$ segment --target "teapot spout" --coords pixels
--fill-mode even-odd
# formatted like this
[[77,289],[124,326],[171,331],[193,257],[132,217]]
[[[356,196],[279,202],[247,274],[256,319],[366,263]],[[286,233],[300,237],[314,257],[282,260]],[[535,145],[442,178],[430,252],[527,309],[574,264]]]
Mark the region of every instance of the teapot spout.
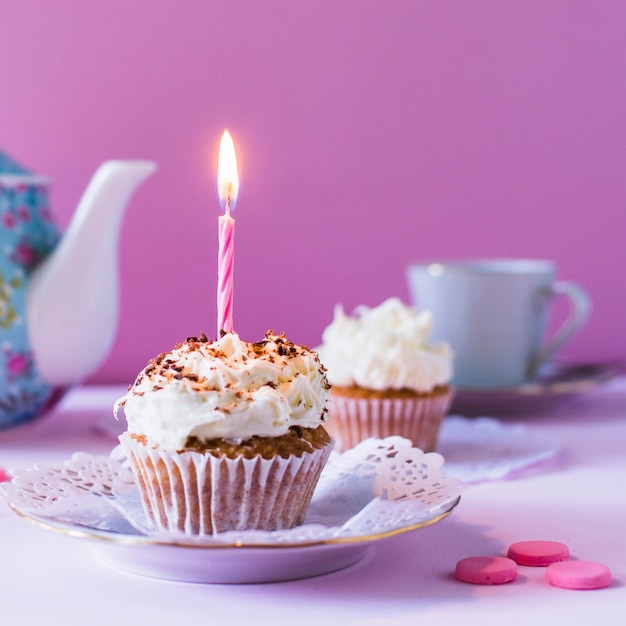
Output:
[[132,195],[142,182],[156,170],[156,164],[149,161],[109,161],[102,164],[89,183],[66,233],[57,247],[32,274],[26,294],[26,321],[35,364],[44,380],[53,386],[65,386],[79,382],[95,371],[107,355],[115,337],[118,315],[118,244],[123,215]]

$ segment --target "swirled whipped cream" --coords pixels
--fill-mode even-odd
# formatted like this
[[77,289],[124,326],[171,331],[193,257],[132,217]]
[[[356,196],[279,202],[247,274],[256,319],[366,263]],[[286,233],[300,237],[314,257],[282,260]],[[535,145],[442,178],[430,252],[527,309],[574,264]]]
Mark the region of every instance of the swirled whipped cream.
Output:
[[431,346],[428,341],[433,321],[431,312],[417,310],[403,304],[398,298],[390,298],[374,309],[362,305],[356,309],[354,315],[346,315],[340,304],[335,309],[333,322],[323,331],[323,343],[317,350],[321,361],[327,369],[328,378],[332,385],[344,387],[356,386],[375,390],[398,389],[407,389],[426,394],[437,386],[449,384],[452,374],[452,351],[447,343]]
[[314,351],[290,342],[284,336],[268,331],[263,340],[256,343],[245,342],[235,333],[225,334],[215,342],[209,342],[206,337],[192,338],[150,361],[123,398],[116,403],[115,412],[123,405],[129,432],[145,436],[150,443],[169,450],[181,450],[190,436],[200,440],[227,439],[238,443],[253,436],[274,437],[286,434],[291,426],[317,428],[325,417],[329,386],[324,369]]

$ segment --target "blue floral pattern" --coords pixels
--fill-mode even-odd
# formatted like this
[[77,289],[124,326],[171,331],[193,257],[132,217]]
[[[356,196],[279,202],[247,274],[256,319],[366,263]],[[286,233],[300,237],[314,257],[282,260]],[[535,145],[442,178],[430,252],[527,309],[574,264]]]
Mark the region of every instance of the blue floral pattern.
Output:
[[26,291],[31,272],[56,246],[60,238],[60,233],[53,221],[49,210],[47,185],[38,177],[34,177],[0,152],[0,428],[6,428],[38,415],[57,399],[60,392],[45,382],[37,372],[30,347],[25,317]]

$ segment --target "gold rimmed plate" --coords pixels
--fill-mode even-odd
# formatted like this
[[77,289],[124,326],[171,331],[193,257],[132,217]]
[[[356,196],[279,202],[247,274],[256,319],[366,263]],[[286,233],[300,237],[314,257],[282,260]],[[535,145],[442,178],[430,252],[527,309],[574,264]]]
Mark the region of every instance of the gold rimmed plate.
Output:
[[105,560],[118,568],[138,574],[171,580],[213,583],[248,583],[298,579],[337,571],[362,559],[374,543],[399,534],[417,530],[440,521],[457,506],[464,486],[443,473],[444,458],[436,453],[425,453],[401,437],[371,439],[342,454],[332,453],[319,481],[303,525],[290,529],[271,531],[260,530],[232,531],[210,536],[194,536],[173,531],[156,532],[145,515],[139,492],[125,459],[114,450],[110,456],[95,456],[78,452],[62,464],[42,465],[15,471],[11,482],[0,485],[0,493],[19,516],[47,530],[91,541]]
[[19,510],[11,504],[11,508],[21,517],[44,529],[71,536],[94,541],[97,550],[106,562],[122,570],[144,576],[186,582],[232,584],[273,582],[306,578],[331,573],[345,568],[361,560],[376,542],[397,535],[417,530],[438,522],[448,516],[461,500],[458,495],[433,517],[421,522],[371,534],[277,543],[254,542],[249,543],[236,540],[231,543],[225,542],[195,541],[183,537],[170,540],[164,538],[104,530],[78,523],[69,523],[53,518]]

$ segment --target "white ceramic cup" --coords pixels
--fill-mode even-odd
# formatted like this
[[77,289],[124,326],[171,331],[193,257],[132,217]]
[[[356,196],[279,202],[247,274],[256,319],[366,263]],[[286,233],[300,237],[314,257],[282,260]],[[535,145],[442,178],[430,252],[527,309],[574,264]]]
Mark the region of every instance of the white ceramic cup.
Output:
[[[556,268],[553,262],[542,260],[515,259],[474,259],[454,261],[436,261],[412,264],[406,270],[412,302],[417,308],[431,310],[434,316],[432,341],[448,341],[455,355],[453,384],[460,387],[518,386],[534,378],[539,368],[579,330],[587,319],[590,309],[590,298],[581,287],[571,282],[556,280]],[[550,340],[544,340],[550,302],[557,295],[566,297],[569,301],[569,315]]]

